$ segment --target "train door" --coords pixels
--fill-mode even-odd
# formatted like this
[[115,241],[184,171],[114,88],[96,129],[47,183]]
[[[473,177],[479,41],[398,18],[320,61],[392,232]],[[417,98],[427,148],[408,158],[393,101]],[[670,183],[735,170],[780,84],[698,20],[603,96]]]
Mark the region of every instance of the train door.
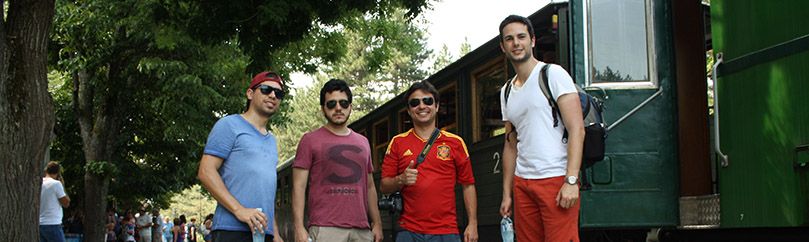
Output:
[[653,0],[573,0],[570,4],[570,41],[571,65],[569,69],[577,83],[593,95],[605,101],[606,108],[605,117],[608,124],[607,152],[606,159],[583,171],[592,189],[581,191],[582,204],[580,222],[581,228],[643,228],[677,225],[678,217],[676,104],[673,78],[672,43],[667,16],[668,2]]
[[804,231],[797,234],[806,235],[805,228],[809,222],[809,120],[809,101],[806,97],[809,84],[809,25],[804,24],[809,1],[757,1],[746,3],[731,1],[713,0],[711,8],[713,47],[719,64],[716,82],[715,104],[718,134],[715,138],[719,163],[719,189],[721,196],[721,226],[727,228],[772,227],[803,227]]

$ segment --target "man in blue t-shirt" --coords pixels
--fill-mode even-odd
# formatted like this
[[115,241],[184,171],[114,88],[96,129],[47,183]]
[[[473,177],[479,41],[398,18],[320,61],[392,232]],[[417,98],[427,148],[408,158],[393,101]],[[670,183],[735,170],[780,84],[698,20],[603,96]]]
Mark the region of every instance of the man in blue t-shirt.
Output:
[[278,109],[284,95],[282,78],[277,74],[272,72],[263,72],[255,75],[246,91],[247,101],[246,112],[236,115],[229,115],[217,121],[209,135],[199,167],[198,176],[201,182],[218,202],[213,222],[212,235],[214,241],[251,241],[253,233],[263,233],[267,241],[284,241],[278,236],[273,236],[278,229],[274,214],[274,204],[276,189],[276,168],[278,157],[276,138],[266,127],[269,119]]

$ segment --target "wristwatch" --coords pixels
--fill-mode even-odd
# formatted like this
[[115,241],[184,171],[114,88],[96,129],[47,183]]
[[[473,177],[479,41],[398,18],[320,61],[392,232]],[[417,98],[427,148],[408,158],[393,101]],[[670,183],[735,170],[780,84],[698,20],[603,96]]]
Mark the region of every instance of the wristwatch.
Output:
[[578,181],[578,177],[576,176],[572,176],[566,176],[565,179],[565,183],[572,185],[576,185]]

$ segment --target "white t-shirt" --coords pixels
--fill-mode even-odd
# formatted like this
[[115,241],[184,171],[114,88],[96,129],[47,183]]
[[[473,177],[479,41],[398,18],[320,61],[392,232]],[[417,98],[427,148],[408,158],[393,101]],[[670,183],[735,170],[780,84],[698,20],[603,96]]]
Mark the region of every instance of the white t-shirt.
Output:
[[[527,179],[539,179],[566,175],[567,161],[567,145],[561,141],[565,127],[563,121],[558,117],[558,126],[553,128],[553,116],[551,106],[539,87],[540,71],[545,63],[539,62],[534,68],[526,81],[520,87],[513,84],[514,79],[510,80],[512,84],[507,105],[504,97],[505,84],[501,90],[500,98],[503,121],[510,121],[517,131],[517,158],[515,175]],[[549,87],[555,101],[564,94],[578,92],[571,77],[561,66],[553,65],[547,71],[549,82]]]
[[151,235],[151,226],[146,227],[142,227],[152,222],[152,218],[151,214],[147,213],[144,213],[139,216],[136,221],[137,226],[140,227],[139,234],[143,237],[150,237]]
[[59,225],[62,223],[63,213],[62,207],[59,199],[66,196],[63,186],[61,182],[46,176],[43,179],[41,190],[40,202],[39,225]]

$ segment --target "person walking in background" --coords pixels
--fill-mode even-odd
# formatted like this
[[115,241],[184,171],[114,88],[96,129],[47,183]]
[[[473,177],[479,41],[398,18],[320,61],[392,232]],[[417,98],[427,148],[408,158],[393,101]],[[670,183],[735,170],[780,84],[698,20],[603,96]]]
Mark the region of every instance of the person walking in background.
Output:
[[174,222],[168,217],[166,217],[165,216],[162,230],[162,234],[165,242],[173,242],[173,235],[172,231],[174,226],[175,226]]
[[[320,107],[327,121],[325,125],[304,135],[300,140],[293,165],[293,215],[296,242],[316,241],[320,242],[373,241],[379,242],[383,239],[381,219],[377,205],[377,195],[373,178],[373,165],[370,156],[370,147],[367,138],[346,127],[352,110],[352,94],[347,82],[337,79],[331,79],[320,89]],[[304,206],[308,204],[308,233],[304,223]],[[309,183],[308,200],[305,194]],[[369,225],[369,217],[372,221]]]
[[42,181],[40,199],[39,222],[39,231],[40,242],[64,242],[65,238],[64,233],[61,227],[63,215],[63,208],[67,208],[70,203],[70,199],[65,191],[64,184],[61,174],[61,167],[56,161],[51,161],[46,166]]
[[254,76],[246,91],[247,101],[246,111],[241,114],[229,115],[218,120],[210,132],[199,166],[198,177],[201,182],[217,201],[213,226],[213,239],[219,241],[247,241],[252,239],[252,234],[256,231],[264,234],[267,241],[283,242],[279,234],[274,234],[278,229],[275,219],[276,169],[278,162],[277,138],[267,128],[268,121],[278,110],[284,97],[283,82],[278,74],[271,72],[263,72]]
[[[500,47],[514,68],[517,74],[510,80],[512,88],[508,91],[505,84],[501,91],[501,109],[506,132],[503,153],[503,192],[500,210],[501,216],[511,216],[512,194],[514,206],[514,224],[517,241],[578,241],[579,194],[578,177],[581,161],[584,136],[584,127],[580,102],[576,87],[568,73],[561,66],[542,63],[532,55],[536,40],[535,33],[530,21],[525,17],[510,15],[500,23]],[[562,121],[560,125],[555,125],[557,116],[547,99],[536,97],[543,95],[539,83],[542,70],[547,73],[549,90],[557,104]],[[563,133],[566,129],[568,133],[567,142],[563,142]]]
[[[461,184],[464,202],[468,217],[468,223],[463,234],[463,242],[474,242],[478,240],[476,209],[477,205],[475,183],[468,151],[462,138],[449,132],[437,130],[436,119],[439,107],[440,96],[435,87],[427,81],[420,81],[411,85],[404,95],[408,105],[407,111],[413,123],[414,127],[406,132],[393,137],[387,149],[382,166],[382,178],[380,190],[384,193],[401,192],[404,202],[404,209],[398,223],[404,230],[396,235],[396,242],[427,241],[461,241],[457,224],[454,188],[457,182]],[[422,162],[417,161],[423,150],[425,151]]]

